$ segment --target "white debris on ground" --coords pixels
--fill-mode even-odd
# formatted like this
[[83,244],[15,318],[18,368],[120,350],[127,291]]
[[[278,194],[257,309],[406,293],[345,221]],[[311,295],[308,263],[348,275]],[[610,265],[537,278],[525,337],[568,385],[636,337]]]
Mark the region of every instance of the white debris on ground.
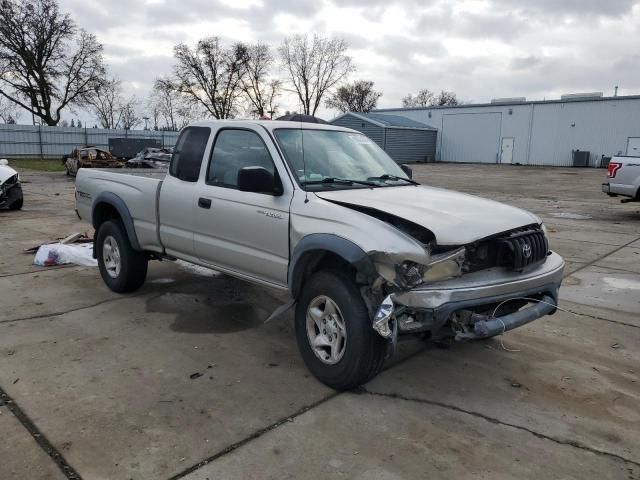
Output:
[[567,212],[559,212],[557,213],[550,213],[551,216],[555,218],[572,219],[579,220],[583,220],[592,219],[592,215],[586,215]]
[[54,243],[40,246],[37,251],[34,260],[34,265],[43,266],[49,266],[69,264],[74,264],[95,267],[97,266],[97,260],[93,258],[93,243],[75,244]]

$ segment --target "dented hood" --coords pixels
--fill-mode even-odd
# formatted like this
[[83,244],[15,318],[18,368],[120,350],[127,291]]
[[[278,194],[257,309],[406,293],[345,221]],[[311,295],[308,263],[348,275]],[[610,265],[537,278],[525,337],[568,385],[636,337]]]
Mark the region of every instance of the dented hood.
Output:
[[396,186],[394,187],[353,189],[336,191],[316,192],[317,196],[323,199],[348,205],[367,207],[400,217],[422,226],[433,232],[439,245],[463,245],[502,232],[534,223],[540,223],[540,219],[527,211],[491,200],[440,188],[424,186]]

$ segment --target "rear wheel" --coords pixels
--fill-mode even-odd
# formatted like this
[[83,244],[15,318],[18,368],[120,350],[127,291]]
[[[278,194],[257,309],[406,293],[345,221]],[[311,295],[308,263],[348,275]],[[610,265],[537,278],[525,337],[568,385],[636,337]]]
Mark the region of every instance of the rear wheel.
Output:
[[144,283],[147,271],[148,261],[144,253],[134,250],[131,245],[121,222],[117,220],[105,221],[98,229],[96,241],[96,255],[100,272],[103,280],[110,289],[119,293],[125,293],[135,291]]
[[304,286],[296,308],[296,335],[300,351],[306,366],[317,379],[336,390],[347,390],[359,386],[373,378],[382,368],[386,351],[386,341],[375,332],[366,307],[355,282],[342,272],[334,271],[322,271],[313,275]]

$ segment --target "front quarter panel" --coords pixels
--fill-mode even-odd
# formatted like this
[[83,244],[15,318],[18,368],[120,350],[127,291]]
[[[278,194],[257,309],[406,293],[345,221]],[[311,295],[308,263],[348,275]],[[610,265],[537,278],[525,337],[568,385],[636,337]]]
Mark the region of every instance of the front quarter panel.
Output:
[[303,238],[316,234],[327,234],[344,239],[354,244],[369,256],[375,264],[379,274],[392,283],[395,276],[394,265],[407,261],[412,261],[424,265],[428,263],[430,256],[428,250],[417,241],[390,225],[373,217],[319,198],[313,193],[307,193],[297,190],[291,204],[291,253],[295,252],[296,247]]

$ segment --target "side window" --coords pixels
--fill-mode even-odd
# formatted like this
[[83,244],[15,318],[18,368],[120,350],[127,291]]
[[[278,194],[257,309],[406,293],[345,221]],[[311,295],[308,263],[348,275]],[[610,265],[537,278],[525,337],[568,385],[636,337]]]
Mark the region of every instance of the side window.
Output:
[[271,156],[259,135],[252,131],[244,130],[224,129],[217,136],[207,172],[207,184],[231,188],[237,188],[238,172],[245,167],[263,167],[276,177],[275,168]]
[[207,127],[188,127],[182,131],[176,144],[170,166],[170,174],[182,180],[190,182],[197,182],[203,157],[210,134],[210,129]]

